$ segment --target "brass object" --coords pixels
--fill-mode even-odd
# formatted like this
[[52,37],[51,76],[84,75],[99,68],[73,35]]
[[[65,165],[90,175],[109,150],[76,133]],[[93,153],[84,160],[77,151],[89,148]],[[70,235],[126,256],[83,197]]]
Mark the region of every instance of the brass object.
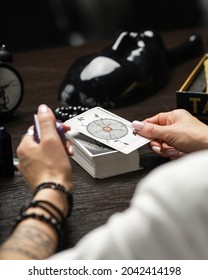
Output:
[[206,53],[200,60],[199,62],[190,74],[180,89],[176,92],[176,96],[177,108],[182,108],[188,111],[202,121],[208,125],[208,53]]

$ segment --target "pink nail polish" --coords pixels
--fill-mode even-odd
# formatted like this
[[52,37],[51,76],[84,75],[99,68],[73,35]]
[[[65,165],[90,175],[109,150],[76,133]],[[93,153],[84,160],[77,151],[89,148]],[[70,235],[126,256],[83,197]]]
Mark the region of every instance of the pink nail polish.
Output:
[[151,148],[155,153],[160,154],[161,152],[161,148],[157,146],[152,146],[152,148]]
[[74,153],[74,149],[72,145],[70,145],[68,149],[69,152],[72,156]]
[[140,131],[141,130],[144,128],[144,123],[139,121],[133,121],[132,123],[132,127],[135,129]]
[[178,156],[178,151],[177,151],[173,149],[170,149],[166,151],[166,155],[169,157],[173,157]]
[[185,153],[181,152],[178,153],[179,157],[182,157],[186,155]]
[[38,108],[38,113],[47,113],[48,111],[48,106],[44,104],[41,104]]

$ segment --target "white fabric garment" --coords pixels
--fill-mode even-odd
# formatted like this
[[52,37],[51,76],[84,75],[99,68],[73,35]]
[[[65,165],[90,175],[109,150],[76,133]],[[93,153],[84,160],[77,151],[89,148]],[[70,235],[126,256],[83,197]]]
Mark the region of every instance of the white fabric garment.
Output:
[[132,199],[130,206],[125,212],[113,214],[106,224],[94,230],[81,239],[74,248],[56,254],[50,259],[146,259],[208,259],[208,151],[203,151],[188,155],[182,158],[163,165],[155,169],[138,184],[136,191]]

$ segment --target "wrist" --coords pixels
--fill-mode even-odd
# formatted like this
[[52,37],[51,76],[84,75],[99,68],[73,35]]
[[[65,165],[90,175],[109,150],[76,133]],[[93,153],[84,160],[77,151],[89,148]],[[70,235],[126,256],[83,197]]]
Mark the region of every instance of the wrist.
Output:
[[39,191],[34,195],[33,200],[46,200],[52,203],[58,207],[63,214],[66,218],[68,213],[68,208],[69,208],[66,196],[65,197],[64,193],[56,191],[57,190],[49,189],[43,189]]
[[60,185],[62,185],[66,191],[70,191],[70,193],[73,189],[73,186],[71,180],[64,178],[59,178],[56,176],[57,177],[53,179],[53,177],[48,178],[46,177],[42,177],[42,179],[37,182],[34,186],[33,188],[34,192],[36,191],[37,187],[38,186],[43,184],[50,183]]
[[[65,214],[67,208],[67,215],[68,217],[72,214],[71,213],[73,206],[73,197],[71,192],[67,189],[63,185],[52,182],[45,182],[39,185],[38,185],[34,191],[34,198],[38,198],[37,195],[41,196],[42,197],[43,195],[45,200],[45,195],[49,196],[50,201],[55,201],[60,205],[61,205]],[[48,190],[48,192],[43,192],[44,190]]]
[[66,218],[70,216],[73,205],[73,198],[71,192],[66,189],[62,185],[52,182],[45,182],[36,187],[35,192],[34,190],[33,200],[22,207],[20,211],[20,216],[16,219],[16,223],[14,227],[13,232],[17,226],[19,230],[23,230],[25,226],[28,228],[28,225],[32,223],[43,233],[51,238],[55,239],[55,248],[53,245],[53,250],[62,248],[63,236],[63,224]]

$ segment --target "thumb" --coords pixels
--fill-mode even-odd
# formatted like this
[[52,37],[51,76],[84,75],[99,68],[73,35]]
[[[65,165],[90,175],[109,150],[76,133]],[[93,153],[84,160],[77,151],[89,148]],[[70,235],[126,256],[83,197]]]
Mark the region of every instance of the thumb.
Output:
[[139,135],[150,139],[156,139],[165,140],[164,138],[166,135],[166,126],[161,126],[156,124],[144,122],[136,121],[136,120],[132,122],[132,127],[136,130]]
[[43,104],[38,107],[38,116],[40,128],[41,136],[41,138],[43,138],[47,137],[47,135],[55,134],[56,129],[55,124],[55,118],[52,112],[48,106],[44,104]]

